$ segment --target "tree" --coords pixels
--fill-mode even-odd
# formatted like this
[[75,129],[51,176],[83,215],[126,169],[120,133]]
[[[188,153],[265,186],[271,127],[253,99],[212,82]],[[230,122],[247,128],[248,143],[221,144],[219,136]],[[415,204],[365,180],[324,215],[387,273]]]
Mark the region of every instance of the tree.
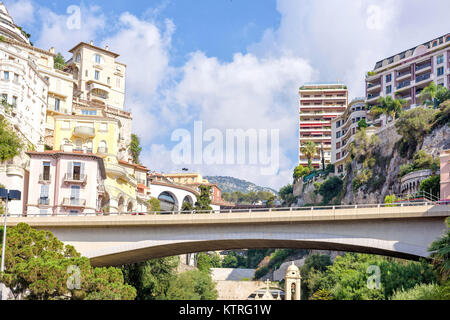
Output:
[[183,202],[181,209],[181,211],[187,211],[185,212],[192,211],[194,210],[194,207],[190,202],[184,201],[186,202]]
[[140,263],[125,265],[121,267],[124,277],[126,283],[136,288],[137,293],[136,300],[166,300],[168,291],[172,280],[177,277],[177,268],[179,264],[179,257],[167,257],[169,258],[153,259]]
[[208,211],[212,210],[212,207],[210,206],[211,202],[211,188],[210,186],[200,185],[199,190],[200,188],[200,194],[197,199],[197,201],[195,204],[195,210],[200,211]]
[[59,70],[63,70],[66,65],[65,59],[61,53],[59,53],[55,56],[54,61],[54,68]]
[[131,155],[134,163],[136,164],[140,164],[140,160],[139,158],[142,151],[142,147],[140,145],[140,139],[137,135],[133,134],[131,136],[130,149]]
[[367,128],[368,126],[367,121],[366,123],[366,119],[361,119],[358,123],[358,128]]
[[200,271],[204,271],[209,272],[211,268],[220,268],[221,264],[219,255],[216,253],[208,254],[210,253],[199,253],[197,257],[197,267]]
[[[5,254],[5,272],[0,276],[0,280],[10,289],[14,297],[35,300],[74,299],[107,299],[133,300],[137,293],[134,288],[123,283],[123,276],[120,270],[113,268],[92,268],[88,259],[83,257],[71,246],[66,246],[49,231],[40,231],[33,229],[27,224],[21,223],[14,227],[8,228],[8,238]],[[79,275],[79,288],[67,285],[72,279],[76,279]]]
[[212,280],[210,275],[206,272],[198,270],[191,270],[183,273],[171,281],[167,296],[168,300],[217,300],[218,294],[215,288],[215,284]]
[[317,151],[317,145],[313,142],[311,141],[307,141],[301,148],[301,152],[307,157],[308,161],[308,167],[310,168],[312,167],[312,163],[311,159],[316,155]]
[[417,145],[420,145],[427,133],[429,133],[432,127],[432,123],[437,113],[436,111],[428,108],[421,107],[417,107],[402,114],[395,124],[396,128],[398,132],[403,138],[403,142],[408,146],[410,150],[414,151]]
[[283,204],[284,204],[290,207],[296,200],[295,196],[293,194],[293,186],[290,184],[280,189],[279,194],[280,198],[283,200]]
[[23,145],[21,141],[14,131],[7,127],[7,123],[4,119],[0,119],[0,162],[8,160],[15,158],[14,157],[19,155],[23,147]]
[[449,90],[445,87],[441,85],[436,85],[436,84],[433,80],[427,87],[423,89],[420,96],[424,101],[425,105],[429,106],[433,106],[436,108],[440,106],[443,102],[449,99],[450,99],[450,90]]
[[319,193],[323,198],[323,204],[326,204],[325,205],[330,203],[332,199],[339,195],[343,188],[343,181],[338,177],[335,176],[322,183],[319,189]]
[[420,191],[428,193],[431,193],[431,195],[437,197],[437,199],[440,199],[440,175],[436,175],[428,178],[422,181],[420,185],[419,190]]
[[450,300],[450,292],[448,284],[445,286],[439,286],[433,283],[431,284],[418,284],[412,288],[406,290],[404,289],[396,290],[390,300]]
[[399,115],[402,113],[403,107],[406,103],[406,101],[402,99],[394,99],[390,96],[386,96],[388,97],[380,97],[378,101],[378,106],[375,107],[370,110],[370,113],[376,117],[377,116],[381,114],[385,114],[388,117],[392,118],[393,120]]
[[447,229],[448,227],[446,234],[432,243],[428,251],[432,253],[430,255],[433,260],[433,264],[439,272],[443,281],[446,281],[450,273],[450,219],[448,218],[446,219]]
[[294,170],[293,177],[295,181],[298,181],[298,179],[302,178],[310,173],[310,169],[301,165],[298,165]]
[[159,212],[161,211],[160,200],[156,198],[150,198],[152,199],[148,200],[149,211],[154,212]]

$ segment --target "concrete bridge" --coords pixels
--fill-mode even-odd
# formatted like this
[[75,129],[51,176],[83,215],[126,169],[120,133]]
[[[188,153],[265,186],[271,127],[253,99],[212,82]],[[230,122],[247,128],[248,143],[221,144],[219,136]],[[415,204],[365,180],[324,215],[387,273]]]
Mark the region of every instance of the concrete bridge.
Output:
[[397,205],[369,205],[305,208],[264,209],[256,211],[246,210],[214,211],[202,214],[116,215],[24,217],[8,217],[9,226],[24,222],[36,228],[50,230],[63,242],[74,246],[83,255],[89,258],[94,266],[113,266],[143,261],[153,258],[164,257],[196,252],[250,248],[296,248],[347,251],[376,254],[416,260],[429,255],[427,249],[431,243],[447,231],[445,220],[450,214],[450,205],[434,205],[430,203],[412,203]]

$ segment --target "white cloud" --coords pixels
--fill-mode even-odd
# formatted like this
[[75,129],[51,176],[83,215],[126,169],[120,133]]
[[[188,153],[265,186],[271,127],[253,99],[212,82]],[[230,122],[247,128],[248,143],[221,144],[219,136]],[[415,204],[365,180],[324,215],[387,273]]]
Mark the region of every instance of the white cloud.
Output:
[[90,7],[81,6],[80,9],[80,24],[73,27],[68,28],[68,20],[73,18],[73,12],[68,12],[68,14],[59,15],[47,8],[43,7],[39,7],[38,14],[42,25],[40,35],[37,41],[37,46],[44,49],[48,49],[51,47],[55,47],[57,51],[61,52],[65,56],[69,54],[67,52],[80,42],[88,42],[91,40],[95,40],[100,32],[104,29],[106,21],[105,15],[102,12],[100,7],[96,6],[88,6]]
[[34,8],[33,4],[31,0],[20,0],[18,1],[6,1],[5,4],[7,7],[9,13],[13,18],[16,25],[31,24],[34,20]]

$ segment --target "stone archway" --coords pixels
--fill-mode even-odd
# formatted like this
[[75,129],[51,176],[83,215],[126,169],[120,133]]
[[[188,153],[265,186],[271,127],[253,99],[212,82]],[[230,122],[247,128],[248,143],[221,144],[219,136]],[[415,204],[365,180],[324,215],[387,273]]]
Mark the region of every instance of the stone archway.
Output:
[[119,199],[118,204],[118,211],[119,213],[123,213],[125,200],[124,199],[122,195]]
[[179,207],[178,202],[176,195],[171,192],[167,191],[163,191],[158,197],[159,201],[160,199],[161,210],[164,211],[178,211]]
[[132,213],[133,209],[133,202],[131,201],[130,200],[127,206],[127,213]]

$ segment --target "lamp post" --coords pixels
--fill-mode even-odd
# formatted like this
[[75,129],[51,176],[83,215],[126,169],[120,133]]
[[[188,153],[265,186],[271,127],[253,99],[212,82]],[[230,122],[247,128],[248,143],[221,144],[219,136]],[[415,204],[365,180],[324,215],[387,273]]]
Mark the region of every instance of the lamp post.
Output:
[[[5,259],[6,237],[7,226],[8,208],[8,204],[10,200],[20,200],[21,198],[21,192],[16,190],[9,190],[9,193],[7,189],[0,188],[0,200],[5,200],[6,204],[5,206],[4,219],[3,239],[2,246],[2,252],[0,272],[2,275],[4,271]],[[2,282],[0,285],[0,300],[3,300],[4,286]]]

